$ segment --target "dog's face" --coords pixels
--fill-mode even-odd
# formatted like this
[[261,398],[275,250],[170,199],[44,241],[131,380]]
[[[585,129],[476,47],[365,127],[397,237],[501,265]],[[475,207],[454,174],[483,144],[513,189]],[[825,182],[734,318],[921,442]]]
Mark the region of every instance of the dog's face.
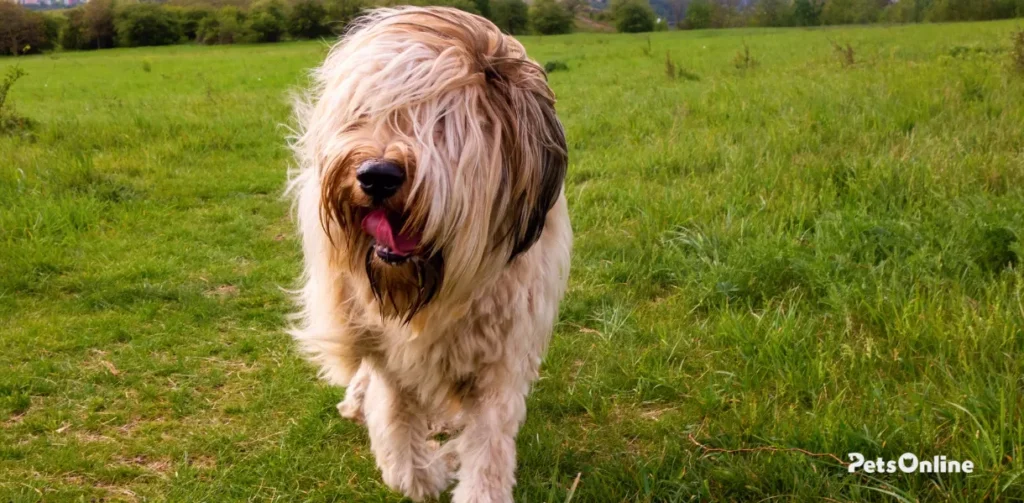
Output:
[[541,67],[527,59],[523,47],[483,18],[452,9],[436,8],[377,9],[365,17],[333,50],[315,74],[318,86],[296,150],[320,172],[322,225],[337,247],[343,251],[352,274],[364,274],[383,315],[409,319],[435,299],[469,300],[474,290],[490,281],[539,238],[547,213],[561,193],[567,160],[564,132],[554,112],[554,98]]

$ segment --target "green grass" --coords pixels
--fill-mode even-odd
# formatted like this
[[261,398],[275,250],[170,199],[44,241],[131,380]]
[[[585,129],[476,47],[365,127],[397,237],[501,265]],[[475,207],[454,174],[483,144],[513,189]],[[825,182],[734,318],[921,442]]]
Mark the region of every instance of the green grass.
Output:
[[[1024,77],[1008,68],[1012,22],[816,30],[739,30],[674,33],[523,38],[534,58],[568,64],[550,77],[569,136],[572,160],[566,186],[577,238],[571,283],[555,338],[519,441],[517,501],[564,501],[578,473],[574,502],[789,500],[1024,500],[1024,281],[1018,261],[1024,229]],[[19,63],[28,73],[10,94],[19,112],[37,123],[33,135],[0,139],[0,500],[223,500],[398,501],[380,482],[363,429],[340,419],[333,408],[343,391],[319,384],[282,329],[301,260],[282,189],[290,156],[285,147],[288,95],[327,51],[319,42],[262,46],[178,47],[59,54],[1,61],[0,71]],[[710,448],[772,448],[894,459],[904,452],[975,461],[974,475],[849,474],[833,460],[786,451],[704,452],[688,436]],[[844,64],[829,40],[854,47],[855,64]],[[745,42],[757,64],[736,66]],[[668,58],[686,77],[669,79]]]

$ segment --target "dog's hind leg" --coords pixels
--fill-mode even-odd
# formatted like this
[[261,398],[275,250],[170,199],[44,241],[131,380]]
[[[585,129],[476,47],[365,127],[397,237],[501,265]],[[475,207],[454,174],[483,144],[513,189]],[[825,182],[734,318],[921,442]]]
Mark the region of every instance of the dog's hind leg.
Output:
[[382,375],[370,368],[363,410],[371,442],[371,447],[385,484],[415,501],[436,497],[450,482],[450,473],[448,463],[440,454],[436,443],[428,442],[429,428],[427,416],[413,399],[400,392]]
[[358,423],[364,423],[364,402],[366,391],[370,381],[370,372],[369,363],[363,361],[346,389],[345,398],[337,404],[337,409],[342,417]]

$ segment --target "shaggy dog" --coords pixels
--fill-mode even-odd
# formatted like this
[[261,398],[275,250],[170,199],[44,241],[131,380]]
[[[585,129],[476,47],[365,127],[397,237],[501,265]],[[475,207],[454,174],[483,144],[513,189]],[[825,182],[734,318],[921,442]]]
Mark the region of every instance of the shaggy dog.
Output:
[[[511,502],[515,468],[515,437],[527,411],[525,400],[545,352],[567,280],[572,237],[563,186],[568,154],[564,134],[554,108],[555,99],[541,67],[527,58],[523,46],[484,18],[449,8],[377,9],[362,17],[313,73],[314,88],[297,106],[299,130],[293,144],[299,166],[291,181],[305,257],[304,285],[299,295],[302,309],[293,335],[329,382],[348,387],[339,409],[343,417],[366,422],[373,452],[385,484],[414,500],[437,496],[455,479],[454,502]],[[440,424],[458,433],[442,446],[431,438]]]

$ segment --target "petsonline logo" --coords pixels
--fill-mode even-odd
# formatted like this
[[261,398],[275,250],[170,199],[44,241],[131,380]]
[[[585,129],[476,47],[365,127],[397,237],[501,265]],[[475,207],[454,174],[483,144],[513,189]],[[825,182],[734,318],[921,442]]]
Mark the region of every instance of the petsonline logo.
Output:
[[914,453],[904,453],[896,460],[886,460],[880,457],[873,460],[867,460],[863,454],[854,452],[848,454],[851,462],[848,467],[849,473],[854,473],[860,468],[866,473],[895,473],[899,472],[908,473],[972,473],[974,469],[974,464],[971,460],[960,461],[948,459],[944,456],[935,456],[930,459],[920,460]]

